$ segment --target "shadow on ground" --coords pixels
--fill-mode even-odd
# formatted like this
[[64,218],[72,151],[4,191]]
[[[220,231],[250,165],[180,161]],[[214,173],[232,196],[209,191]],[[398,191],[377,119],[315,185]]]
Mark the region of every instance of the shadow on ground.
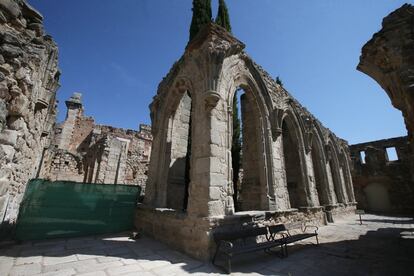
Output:
[[[234,259],[232,270],[237,275],[362,275],[413,275],[414,245],[413,227],[394,227],[388,222],[393,220],[371,216],[374,218],[365,219],[363,226],[351,221],[341,225],[332,225],[321,228],[320,235],[321,245],[314,245],[315,239],[310,239],[303,243],[289,246],[289,255],[286,259],[263,253],[259,253],[241,256]],[[43,273],[52,271],[71,270],[79,273],[103,271],[110,275],[119,274],[125,272],[148,272],[154,275],[213,274],[219,274],[223,272],[209,263],[200,262],[176,251],[161,243],[146,237],[136,240],[129,239],[125,234],[118,235],[54,240],[38,242],[25,243],[0,250],[0,267],[4,267],[13,258],[10,267],[11,272],[24,266],[31,266]],[[374,225],[383,226],[386,222],[387,227],[368,229]],[[404,225],[404,221],[396,219],[395,224]],[[350,238],[351,234],[356,235],[354,239]],[[358,236],[359,232],[364,234]]]

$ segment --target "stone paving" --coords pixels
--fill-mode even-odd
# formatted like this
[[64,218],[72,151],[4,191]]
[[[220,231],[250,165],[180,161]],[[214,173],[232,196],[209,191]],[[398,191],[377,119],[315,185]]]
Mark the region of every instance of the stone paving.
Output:
[[[274,255],[260,253],[237,257],[233,264],[234,275],[414,275],[414,220],[409,218],[369,215],[364,215],[362,226],[354,215],[344,220],[319,228],[321,245],[315,246],[312,239],[289,247],[289,257],[282,259]],[[139,275],[146,276],[169,275],[220,275],[225,273],[208,263],[200,262],[176,251],[163,244],[145,237],[135,240],[129,239],[127,234],[118,235],[31,242],[0,249],[0,275],[84,275]]]

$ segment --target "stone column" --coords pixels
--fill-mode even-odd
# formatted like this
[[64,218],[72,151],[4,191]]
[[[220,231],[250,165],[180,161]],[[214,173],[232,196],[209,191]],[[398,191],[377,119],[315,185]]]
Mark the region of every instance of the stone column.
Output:
[[207,217],[220,216],[225,214],[228,186],[228,150],[226,147],[227,128],[224,104],[222,100],[219,101],[220,95],[214,91],[205,91],[194,103],[193,113],[194,122],[198,122],[193,125],[191,165],[191,180],[189,192],[189,199],[187,211],[189,215]]
[[286,210],[290,208],[289,198],[288,194],[286,178],[284,164],[283,148],[281,130],[280,130],[278,134],[276,139],[272,143],[273,168],[273,172],[275,179],[274,183],[275,198],[276,210]]

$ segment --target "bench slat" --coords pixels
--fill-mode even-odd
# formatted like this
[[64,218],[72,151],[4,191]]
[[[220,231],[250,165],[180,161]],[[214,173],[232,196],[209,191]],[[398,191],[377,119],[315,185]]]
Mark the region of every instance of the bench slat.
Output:
[[232,255],[237,255],[245,253],[263,250],[272,248],[277,247],[283,244],[283,242],[281,241],[271,241],[269,242],[264,242],[255,244],[251,244],[246,246],[233,248],[234,249],[230,252],[227,252]]
[[234,241],[240,239],[245,239],[251,237],[255,237],[268,234],[267,233],[267,228],[265,227],[260,227],[256,228],[252,228],[244,229],[232,232],[218,232],[213,234],[214,239],[216,243],[217,243],[222,240],[229,241]]
[[298,234],[290,236],[285,239],[285,241],[287,244],[295,242],[301,240],[316,236],[318,235],[315,233],[304,233],[302,234]]

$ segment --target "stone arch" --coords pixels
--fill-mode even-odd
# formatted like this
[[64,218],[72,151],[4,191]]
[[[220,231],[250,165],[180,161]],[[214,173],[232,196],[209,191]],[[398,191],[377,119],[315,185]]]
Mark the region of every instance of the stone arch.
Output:
[[339,154],[334,138],[330,136],[327,143],[326,149],[328,153],[329,156],[327,162],[328,162],[331,173],[334,191],[335,193],[337,203],[346,203],[347,199],[343,188],[343,175],[341,178],[341,173],[339,159]]
[[312,131],[313,133],[311,151],[311,156],[314,173],[316,188],[318,195],[319,202],[321,206],[329,205],[333,205],[333,200],[331,190],[329,184],[329,178],[327,174],[326,161],[326,156],[323,145],[323,138],[314,123]]
[[349,158],[349,156],[343,146],[340,146],[340,164],[343,172],[344,178],[344,182],[346,194],[349,203],[350,202],[355,202],[354,192],[353,188],[351,171],[350,168],[349,164],[351,164],[351,162]]
[[291,208],[305,207],[310,205],[308,186],[306,166],[305,167],[304,146],[303,135],[295,115],[292,111],[288,109],[283,116],[281,125],[282,129],[283,158],[284,162],[285,175]]
[[[271,147],[270,142],[271,136],[268,118],[269,116],[269,101],[266,100],[269,96],[265,87],[260,84],[264,81],[260,78],[254,78],[254,73],[251,69],[246,71],[242,70],[238,71],[229,70],[220,78],[228,84],[225,89],[228,93],[224,96],[227,107],[227,119],[228,123],[227,128],[230,134],[228,139],[227,146],[228,150],[231,150],[232,130],[232,103],[238,89],[242,89],[245,93],[241,100],[242,125],[243,125],[242,145],[243,159],[242,163],[243,173],[241,196],[242,199],[240,211],[253,210],[270,210],[274,204],[274,199],[273,178],[272,171],[268,169],[272,167],[271,160]],[[228,163],[231,167],[231,160],[229,157]],[[232,182],[231,177],[228,181]]]
[[174,209],[186,209],[186,205],[188,194],[189,169],[188,164],[189,152],[190,152],[189,148],[191,137],[191,109],[192,101],[190,93],[187,91],[181,95],[179,103],[175,110],[172,111],[169,117],[168,124],[166,142],[167,157],[165,166],[168,166],[168,172],[166,182],[166,207]]
[[[190,118],[193,116],[191,108],[195,101],[196,97],[195,93],[192,93],[192,83],[187,79],[178,77],[170,87],[170,89],[163,91],[155,97],[153,102],[150,106],[151,111],[152,125],[152,131],[154,135],[153,145],[151,155],[151,159],[156,159],[158,162],[151,162],[149,168],[147,183],[152,183],[146,191],[145,202],[158,207],[166,207],[174,209],[185,209],[186,207],[189,185],[189,174],[185,167],[188,166],[187,146],[192,134],[192,128],[190,128]],[[157,112],[163,110],[163,116]]]

